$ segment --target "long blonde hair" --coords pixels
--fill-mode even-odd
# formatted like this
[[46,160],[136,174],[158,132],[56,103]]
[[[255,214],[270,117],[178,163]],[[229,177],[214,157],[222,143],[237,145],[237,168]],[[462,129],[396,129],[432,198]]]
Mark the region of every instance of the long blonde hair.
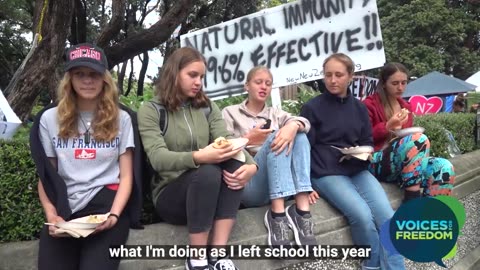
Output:
[[[99,101],[95,110],[92,124],[93,132],[93,137],[98,141],[111,141],[117,136],[119,129],[119,108],[118,101],[119,99],[117,87],[108,69],[103,76],[104,85],[99,97]],[[72,86],[71,77],[70,72],[66,72],[59,85],[58,92],[59,101],[58,106],[59,137],[63,139],[79,136],[78,127],[79,112],[77,105],[77,95]]]
[[382,105],[384,109],[386,118],[389,119],[393,116],[394,113],[393,104],[391,104],[390,99],[387,92],[385,88],[387,80],[395,73],[399,71],[406,74],[408,78],[408,69],[401,63],[392,62],[384,65],[380,71],[379,77],[379,81],[377,87],[377,91],[380,97]]
[[260,71],[264,71],[268,72],[272,80],[272,84],[273,82],[273,76],[269,68],[265,66],[263,66],[259,65],[261,66],[256,66],[250,69],[248,73],[247,72],[246,80],[245,84],[246,84],[251,81],[251,80],[256,73]]

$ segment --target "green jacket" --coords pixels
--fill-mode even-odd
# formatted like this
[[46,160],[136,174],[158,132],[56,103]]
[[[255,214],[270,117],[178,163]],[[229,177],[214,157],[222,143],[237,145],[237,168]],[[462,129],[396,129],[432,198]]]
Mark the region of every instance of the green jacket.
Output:
[[[213,102],[211,102],[212,109],[207,120],[205,114],[202,110],[193,108],[189,105],[184,106],[180,110],[173,112],[168,111],[168,127],[165,134],[162,137],[159,122],[159,115],[153,104],[146,102],[138,109],[138,121],[139,129],[144,149],[151,164],[156,173],[152,180],[152,199],[156,202],[162,188],[170,182],[175,180],[183,173],[187,170],[200,167],[193,161],[193,152],[205,147],[214,141],[214,139],[220,137],[233,138],[227,129],[218,106]],[[255,164],[253,158],[244,150],[247,164]]]

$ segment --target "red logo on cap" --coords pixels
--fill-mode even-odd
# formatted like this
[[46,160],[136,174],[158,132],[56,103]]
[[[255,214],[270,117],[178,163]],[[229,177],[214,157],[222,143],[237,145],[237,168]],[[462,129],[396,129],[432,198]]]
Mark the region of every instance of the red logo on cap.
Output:
[[83,47],[79,47],[74,50],[70,52],[70,60],[73,60],[79,58],[89,58],[94,59],[100,61],[101,59],[101,53],[93,48],[85,46],[81,46]]

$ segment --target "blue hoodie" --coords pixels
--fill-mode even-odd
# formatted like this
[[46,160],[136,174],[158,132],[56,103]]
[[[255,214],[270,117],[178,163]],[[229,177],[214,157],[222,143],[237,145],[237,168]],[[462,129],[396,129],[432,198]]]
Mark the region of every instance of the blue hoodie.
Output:
[[309,120],[311,124],[311,129],[307,135],[311,146],[311,178],[318,178],[331,175],[341,175],[352,176],[362,171],[367,169],[369,162],[353,158],[349,160],[345,160],[340,163],[338,162],[343,155],[340,151],[331,147],[334,146],[342,148],[356,146],[373,146],[372,132],[367,109],[364,104],[352,96],[349,89],[347,96],[343,98],[333,95],[327,91],[307,102],[302,108],[300,115]]

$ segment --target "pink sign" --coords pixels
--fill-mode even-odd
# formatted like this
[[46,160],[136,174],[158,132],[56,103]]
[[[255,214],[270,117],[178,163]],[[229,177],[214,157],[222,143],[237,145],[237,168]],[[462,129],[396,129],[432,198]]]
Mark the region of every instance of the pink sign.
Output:
[[411,105],[414,114],[417,115],[430,114],[434,114],[439,113],[443,106],[443,100],[439,97],[434,96],[432,97],[427,98],[424,96],[419,95],[415,95],[410,97],[409,101]]

